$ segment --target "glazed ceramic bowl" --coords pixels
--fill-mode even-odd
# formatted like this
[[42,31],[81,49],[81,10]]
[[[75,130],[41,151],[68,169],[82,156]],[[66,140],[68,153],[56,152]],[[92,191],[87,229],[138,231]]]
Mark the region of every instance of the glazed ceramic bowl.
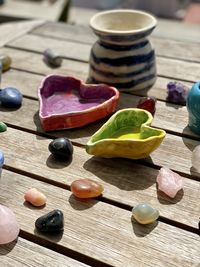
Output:
[[152,128],[150,125],[153,119],[152,115],[148,111],[141,109],[133,108],[128,109],[124,109],[117,112],[94,134],[88,142],[86,146],[86,150],[88,153],[93,155],[111,158],[112,157],[121,157],[133,159],[139,159],[148,157],[150,153],[154,151],[161,143],[166,134],[164,130]]
[[40,85],[38,93],[40,105],[39,114],[42,126],[45,131],[50,131],[57,130],[80,127],[105,117],[113,113],[116,109],[119,97],[119,93],[117,89],[103,84],[95,85],[89,84],[85,84],[80,80],[73,77],[54,75],[50,75],[45,78]]

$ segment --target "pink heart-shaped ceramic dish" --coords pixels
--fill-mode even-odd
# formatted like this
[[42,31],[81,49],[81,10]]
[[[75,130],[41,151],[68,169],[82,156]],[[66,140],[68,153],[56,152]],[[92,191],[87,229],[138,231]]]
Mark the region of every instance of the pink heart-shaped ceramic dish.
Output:
[[39,115],[43,129],[47,131],[59,130],[64,129],[80,127],[105,117],[113,113],[116,109],[119,97],[119,93],[117,89],[103,84],[86,84],[82,81],[73,77],[54,75],[48,75],[42,82],[39,88],[38,95],[40,104]]

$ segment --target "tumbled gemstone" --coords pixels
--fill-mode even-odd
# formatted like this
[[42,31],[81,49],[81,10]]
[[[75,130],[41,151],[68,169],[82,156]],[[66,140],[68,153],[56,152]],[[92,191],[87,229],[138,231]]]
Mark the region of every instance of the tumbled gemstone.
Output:
[[167,195],[172,198],[173,198],[176,196],[177,192],[183,188],[183,177],[172,171],[166,167],[162,167],[159,171],[157,178],[158,188],[158,189],[162,191]]
[[143,224],[147,224],[152,223],[157,220],[159,216],[159,212],[158,210],[153,208],[149,205],[145,203],[139,203],[139,204],[135,206],[132,210],[132,214],[134,218],[138,223]]
[[200,145],[196,146],[192,153],[192,165],[195,169],[196,171],[200,173]]
[[5,71],[9,69],[11,65],[11,63],[12,61],[10,56],[6,55],[0,55],[0,61],[2,65],[2,70]]
[[0,167],[1,169],[4,163],[4,154],[1,150],[0,153]]
[[26,201],[30,203],[34,206],[42,206],[46,203],[47,199],[45,195],[36,189],[34,188],[29,189],[26,193],[25,192],[24,198]]
[[103,186],[98,183],[97,182],[90,179],[78,179],[80,180],[75,180],[71,185],[71,190],[74,195],[79,198],[89,198],[96,197],[102,194],[103,190],[104,190]]
[[0,205],[0,244],[6,244],[11,242],[17,238],[19,233],[19,226],[16,220],[16,218],[14,212],[6,206]]
[[0,123],[0,132],[5,132],[7,129],[7,125],[5,123],[1,122]]
[[44,60],[48,65],[55,67],[57,67],[61,66],[62,62],[62,57],[56,52],[48,48],[49,49],[47,49],[43,52]]
[[6,87],[8,88],[2,89],[0,91],[0,105],[7,107],[14,108],[21,106],[22,102],[22,95],[20,91],[18,89],[10,87]]
[[148,96],[146,97],[142,97],[139,101],[137,105],[137,108],[143,109],[149,111],[153,116],[154,114],[156,109],[155,107],[156,103],[156,99],[157,98]]
[[62,211],[56,209],[38,218],[35,223],[35,226],[38,231],[49,233],[55,233],[63,230],[64,226],[64,217]]
[[67,159],[71,157],[73,153],[73,146],[70,140],[66,138],[58,138],[50,142],[49,146],[49,150],[55,157],[60,158]]
[[167,85],[167,100],[170,102],[180,104],[185,104],[186,102],[187,95],[188,91],[188,88],[186,86],[179,82],[169,82]]

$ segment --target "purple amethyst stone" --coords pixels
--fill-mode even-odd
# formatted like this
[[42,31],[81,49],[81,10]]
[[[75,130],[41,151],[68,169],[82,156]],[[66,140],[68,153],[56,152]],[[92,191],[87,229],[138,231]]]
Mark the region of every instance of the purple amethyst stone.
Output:
[[167,99],[168,101],[174,103],[178,104],[182,104],[185,105],[186,101],[188,88],[186,86],[179,82],[169,82],[167,85],[167,94],[168,92]]

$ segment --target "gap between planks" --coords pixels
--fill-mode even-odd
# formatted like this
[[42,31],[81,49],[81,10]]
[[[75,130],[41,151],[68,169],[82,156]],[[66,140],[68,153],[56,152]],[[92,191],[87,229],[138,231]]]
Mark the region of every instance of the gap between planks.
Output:
[[[161,216],[169,218],[173,221],[174,216],[168,214],[169,212],[168,205],[178,203],[177,205],[172,205],[170,211],[176,213],[177,220],[183,225],[188,225],[194,228],[196,224],[196,219],[197,205],[196,201],[198,196],[198,192],[200,184],[189,179],[185,180],[184,196],[182,196],[180,191],[175,199],[176,200],[171,200],[157,193],[156,185],[154,180],[158,172],[152,168],[146,167],[130,160],[120,159],[113,159],[107,160],[99,158],[94,159],[86,153],[78,148],[75,149],[72,161],[66,165],[58,162],[54,162],[50,165],[49,161],[45,163],[49,156],[48,146],[49,140],[42,138],[38,140],[35,135],[27,134],[22,135],[16,131],[9,128],[7,133],[2,133],[1,147],[5,154],[6,160],[5,168],[25,175],[32,176],[33,179],[43,181],[44,177],[48,179],[47,184],[52,183],[61,188],[68,189],[72,181],[78,177],[86,178],[90,177],[102,183],[105,188],[104,197],[114,203],[122,203],[123,208],[132,206],[136,202],[140,199],[140,202],[149,202],[161,211]],[[18,147],[15,143],[15,136],[20,144],[23,138],[23,150],[21,146],[20,158],[18,156]],[[10,143],[13,150],[12,155],[8,154],[10,150],[4,145],[5,141]],[[93,170],[87,168],[88,162],[94,161],[92,167],[95,168],[95,175]],[[43,158],[38,158],[34,156],[37,153],[41,154]],[[56,165],[56,177],[52,172]],[[122,172],[120,173],[121,168],[126,169],[126,173]],[[116,187],[113,187],[113,180],[116,184]],[[124,196],[124,190],[128,190]],[[120,168],[114,166],[118,166],[120,161]],[[27,150],[29,151],[28,156],[27,158]],[[31,168],[34,170],[30,173]],[[135,179],[130,179],[131,176]],[[144,185],[145,190],[142,189]],[[191,210],[195,212],[190,213]],[[185,210],[186,206],[188,211]],[[164,206],[162,204],[164,200]],[[32,167],[32,162],[34,163]],[[132,173],[134,169],[134,174]]]
[[[54,139],[59,137],[56,135],[45,133],[40,132],[28,129],[28,128],[21,127],[16,125],[13,125],[9,123],[3,122],[9,127],[18,130],[28,133],[38,136],[48,139]],[[160,165],[146,161],[142,159],[137,161],[137,164],[143,165],[154,169],[158,170],[163,166],[161,165]],[[185,173],[175,169],[170,169],[176,172],[182,176],[186,178],[188,178],[198,182],[200,182],[199,176],[195,175],[194,173],[192,174]],[[72,144],[77,147],[84,149],[85,149],[85,145],[71,140]],[[191,138],[190,139],[197,141],[195,140],[199,141],[199,139]],[[179,136],[179,134],[175,134],[178,136]],[[10,168],[8,165],[7,168]],[[154,128],[158,128],[156,127],[154,126]],[[40,176],[35,176],[38,177]],[[61,185],[60,187],[62,187]]]
[[55,252],[54,246],[52,249],[48,249],[47,247],[39,245],[36,239],[34,243],[33,238],[29,238],[29,236],[21,230],[17,239],[12,242],[8,244],[2,245],[0,247],[0,252],[1,266],[6,267],[20,267],[24,266],[39,267],[37,266],[44,267],[48,266],[51,267],[57,266],[62,267],[89,267],[89,266],[79,261],[73,259],[73,257],[69,257],[60,253]]
[[[130,212],[98,201],[94,199],[84,202],[72,197],[68,191],[35,181],[34,186],[46,194],[48,198],[48,203],[43,209],[39,209],[23,205],[23,194],[32,184],[31,179],[5,171],[1,181],[1,188],[2,192],[0,196],[2,202],[14,210],[20,223],[22,230],[26,233],[39,236],[43,239],[47,240],[53,244],[59,242],[57,245],[65,251],[77,251],[80,253],[104,262],[118,266],[129,266],[127,260],[135,259],[130,266],[135,266],[134,264],[142,261],[145,266],[149,266],[145,260],[151,255],[154,266],[163,266],[156,264],[157,257],[160,264],[166,261],[165,265],[175,263],[174,259],[178,260],[174,266],[180,266],[180,261],[183,266],[189,266],[185,263],[195,263],[199,258],[198,249],[196,252],[196,246],[198,246],[198,237],[194,234],[161,222],[157,225],[143,226],[136,224],[130,220],[131,214]],[[34,232],[34,218],[36,218],[58,206],[63,210],[65,218],[65,230],[61,239],[50,237]],[[144,255],[145,259],[138,257],[138,253]],[[105,257],[109,250],[109,258]],[[93,249],[95,243],[97,247],[97,249]],[[173,242],[173,246],[170,246],[171,242]],[[156,255],[151,254],[156,251]],[[137,251],[137,254],[133,253]]]
[[[81,253],[77,251],[71,249],[50,241],[39,236],[37,236],[22,230],[20,230],[19,236],[24,239],[29,241],[33,243],[41,246],[51,250],[62,255],[69,257],[69,258],[80,262],[84,264],[80,266],[87,267],[88,266],[99,267],[113,267],[113,265],[107,264],[104,262],[100,261],[88,256]],[[70,266],[73,267],[73,266],[74,265]]]
[[[12,167],[5,164],[4,163],[3,169],[7,170],[11,172],[16,173],[21,175],[26,176],[34,180],[40,181],[60,188],[65,189],[71,192],[70,187],[69,185],[57,182],[42,176],[36,175],[30,172],[23,171],[19,169],[15,168]],[[165,223],[172,226],[180,228],[180,229],[188,231],[195,234],[199,235],[199,229],[196,228],[191,226],[169,218],[163,216],[159,216],[158,221]],[[116,201],[106,197],[100,196],[98,197],[92,198],[94,199],[101,202],[106,203],[111,205],[128,211],[132,211],[133,206]]]

